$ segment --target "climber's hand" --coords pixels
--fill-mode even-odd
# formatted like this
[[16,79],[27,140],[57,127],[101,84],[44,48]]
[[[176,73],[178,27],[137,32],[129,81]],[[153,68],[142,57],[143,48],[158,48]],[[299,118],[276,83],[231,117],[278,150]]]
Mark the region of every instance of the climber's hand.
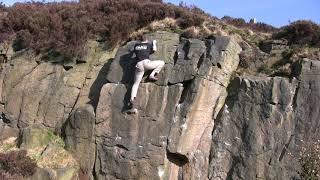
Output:
[[133,105],[135,98],[131,98],[130,100],[130,104],[131,102]]
[[152,41],[153,45],[153,51],[157,51],[157,44],[156,46],[157,41],[155,40]]

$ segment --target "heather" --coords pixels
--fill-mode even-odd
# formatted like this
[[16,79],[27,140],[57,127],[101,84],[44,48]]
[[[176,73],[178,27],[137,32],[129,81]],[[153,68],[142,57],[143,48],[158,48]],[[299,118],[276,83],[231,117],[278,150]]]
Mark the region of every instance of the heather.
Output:
[[272,37],[276,39],[281,39],[282,38],[287,40],[290,45],[308,46],[313,47],[320,47],[320,26],[317,24],[311,21],[303,20],[299,20],[281,28],[279,32],[275,33]]
[[177,6],[170,4],[166,4],[159,0],[107,0],[83,1],[78,2],[69,2],[51,3],[37,2],[17,3],[10,7],[0,6],[0,42],[8,40],[13,40],[13,45],[15,52],[24,49],[31,49],[38,53],[45,52],[61,55],[72,58],[73,57],[80,58],[83,56],[85,43],[90,39],[95,39],[101,42],[107,42],[110,48],[120,42],[127,40],[130,34],[136,30],[145,26],[156,20],[161,20],[167,17],[177,19],[180,27],[185,28],[201,25],[205,19],[206,13],[195,7],[190,7],[183,5]]
[[[103,47],[113,48],[118,44],[128,41],[139,36],[132,36],[132,32],[138,32],[143,28],[153,25],[149,30],[156,31],[159,27],[163,26],[163,22],[170,22],[170,28],[175,32],[181,33],[182,36],[193,38],[204,38],[212,36],[212,34],[219,34],[219,30],[227,32],[227,34],[238,34],[244,40],[251,44],[259,44],[260,41],[272,34],[272,39],[286,39],[289,45],[316,47],[320,47],[320,30],[319,25],[310,21],[298,21],[290,24],[279,29],[264,23],[247,22],[241,18],[234,18],[226,16],[220,20],[207,14],[200,9],[194,6],[189,6],[183,3],[178,6],[158,0],[80,0],[80,2],[55,2],[51,3],[39,2],[16,3],[11,7],[5,7],[3,3],[0,3],[0,42],[11,41],[16,52],[25,49],[32,50],[37,53],[42,53],[47,57],[63,56],[67,59],[81,59],[86,52],[85,46],[88,40],[95,40],[107,46]],[[254,33],[249,33],[251,29]],[[162,30],[169,30],[165,28]]]
[[247,23],[243,18],[235,18],[228,16],[224,16],[221,20],[236,27],[241,28],[247,28],[257,32],[265,32],[270,33],[278,31],[276,30],[278,29],[274,27],[265,23],[259,22],[256,23],[252,22]]
[[22,151],[12,151],[6,154],[4,154],[0,153],[0,179],[15,179],[20,177],[18,176],[28,177],[32,176],[35,172],[37,167],[36,162],[27,156],[27,152],[24,150],[20,150]]

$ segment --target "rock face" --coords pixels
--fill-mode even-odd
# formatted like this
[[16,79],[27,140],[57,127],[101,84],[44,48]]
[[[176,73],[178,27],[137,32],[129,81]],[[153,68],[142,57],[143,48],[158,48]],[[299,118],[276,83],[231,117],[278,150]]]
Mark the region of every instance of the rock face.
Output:
[[282,52],[287,49],[288,49],[288,45],[287,47],[288,42],[285,40],[269,40],[264,42],[260,45],[260,49],[266,53],[270,54],[271,53],[275,53]]
[[304,59],[296,68],[297,78],[290,79],[278,77],[270,78],[240,77],[234,80],[229,89],[229,95],[216,123],[215,129],[213,133],[213,141],[211,149],[209,179],[253,179],[257,178],[268,179],[300,179],[297,173],[298,165],[297,158],[304,141],[316,140],[320,138],[319,128],[320,110],[319,102],[320,94],[319,78],[320,62]]
[[94,98],[94,95],[89,96],[91,90],[90,88],[97,78],[98,74],[104,63],[110,59],[109,55],[112,56],[112,52],[101,51],[94,43],[92,46],[87,48],[91,50],[85,58],[87,63],[76,64],[72,67],[65,68],[57,62],[39,62],[39,58],[27,52],[23,52],[12,57],[8,63],[2,65],[3,69],[0,76],[0,96],[1,110],[6,116],[7,124],[14,128],[22,128],[34,124],[42,124],[47,127],[60,131],[62,126],[74,110]]
[[45,128],[37,125],[33,125],[23,129],[20,131],[18,144],[19,148],[30,149],[36,148],[39,147],[46,147],[49,143],[51,140],[52,133],[48,133],[48,132]]
[[130,42],[119,50],[111,66],[110,71],[107,76],[109,83],[103,86],[96,112],[96,118],[97,154],[95,168],[95,173],[98,179],[176,179],[183,177],[194,179],[207,179],[208,160],[211,141],[211,134],[215,118],[223,104],[226,97],[226,91],[232,72],[236,70],[239,60],[240,46],[231,39],[226,37],[218,37],[212,40],[202,41],[195,39],[179,39],[178,34],[166,33],[157,33],[149,35],[158,41],[159,45],[158,50],[151,59],[162,59],[167,63],[160,74],[160,80],[156,83],[148,83],[146,79],[139,87],[136,106],[138,110],[138,114],[130,115],[123,113],[126,109],[133,79],[133,58],[129,51],[135,43]]
[[[88,53],[84,60],[75,64],[61,64],[55,61],[42,63],[37,56],[25,52],[13,53],[10,49],[0,46],[0,58],[4,58],[0,75],[0,141],[17,136],[20,130],[20,146],[27,148],[40,145],[48,138],[39,139],[37,135],[42,132],[41,128],[30,129],[29,127],[43,127],[52,130],[63,137],[67,148],[78,162],[79,168],[64,168],[51,171],[39,168],[33,179],[50,179],[52,175],[57,178],[102,179],[227,179],[299,179],[297,171],[299,165],[296,159],[304,141],[319,140],[320,85],[319,81],[320,62],[305,59],[294,66],[294,76],[290,79],[282,77],[233,77],[239,61],[240,46],[231,37],[219,37],[203,40],[182,38],[178,34],[166,32],[155,32],[147,36],[158,41],[158,51],[153,54],[151,59],[165,61],[165,65],[156,82],[151,82],[147,79],[148,71],[140,85],[135,105],[138,110],[137,114],[127,114],[129,98],[134,75],[135,56],[132,52],[134,41],[111,51],[105,51],[95,42],[88,42]],[[280,53],[286,46],[285,42],[265,42],[263,49],[269,54]],[[48,145],[42,154],[49,158],[53,157],[59,149]],[[262,65],[266,59],[257,60],[257,65]]]
[[3,119],[1,119],[0,122],[0,141],[2,141],[11,137],[17,137],[19,132],[19,130],[15,128],[13,128],[9,126],[5,123],[4,124]]
[[95,116],[93,107],[91,105],[87,105],[77,109],[71,116],[66,123],[65,127],[64,132],[66,147],[69,151],[71,151],[78,160],[80,164],[81,178],[93,179],[92,174],[92,170],[94,165],[95,159],[95,139],[94,135],[95,121]]
[[[65,169],[67,172],[57,172],[56,177],[64,178],[64,174],[77,174],[78,178],[92,177],[93,164],[95,160],[95,144],[94,131],[93,126],[95,122],[95,118],[94,113],[88,116],[93,111],[91,106],[90,113],[87,111],[86,104],[90,104],[96,107],[102,85],[106,82],[106,72],[109,68],[109,60],[114,57],[115,51],[106,51],[99,47],[98,42],[89,42],[87,46],[88,51],[84,62],[66,66],[55,61],[43,62],[36,56],[27,52],[18,52],[13,54],[10,50],[4,51],[2,45],[0,48],[0,56],[4,57],[7,62],[1,65],[0,80],[0,144],[5,140],[11,137],[17,137],[19,130],[30,126],[34,124],[43,126],[52,130],[61,135],[67,134],[66,142],[70,151],[82,149],[77,154],[81,161],[81,170],[78,175],[77,169]],[[41,174],[47,174],[39,169],[40,175],[34,178],[46,179]],[[79,107],[84,108],[84,113],[74,113]],[[92,138],[89,138],[90,132],[90,128],[85,126],[91,123]],[[79,131],[86,130],[87,134]],[[73,126],[67,125],[71,121]],[[91,117],[91,121],[86,118]],[[88,146],[88,149],[82,147]]]

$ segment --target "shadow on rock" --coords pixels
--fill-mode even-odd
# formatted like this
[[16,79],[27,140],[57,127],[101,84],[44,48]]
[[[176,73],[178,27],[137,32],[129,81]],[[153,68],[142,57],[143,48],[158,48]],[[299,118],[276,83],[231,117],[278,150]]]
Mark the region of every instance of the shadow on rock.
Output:
[[119,62],[119,64],[122,69],[122,77],[120,82],[124,84],[126,88],[126,92],[125,95],[123,99],[123,103],[122,112],[126,112],[127,110],[132,108],[133,107],[129,105],[131,94],[131,89],[134,81],[135,71],[136,60],[135,56],[132,55],[135,54],[131,51],[128,52],[128,53],[121,56]]
[[132,105],[130,105],[129,101],[130,103],[131,91],[132,85],[130,84],[125,84],[125,86],[126,92],[123,98],[123,106],[121,110],[121,112],[123,112],[124,113],[133,108]]
[[[133,52],[128,52],[130,53],[125,54],[120,57],[119,64],[122,69],[122,77],[120,82],[124,84],[128,84],[132,85],[134,81],[135,67],[136,63],[136,59],[133,55]],[[116,61],[115,63],[117,63]]]
[[100,95],[101,90],[104,84],[108,83],[107,76],[108,73],[112,62],[113,62],[113,59],[109,59],[103,66],[100,71],[96,79],[92,85],[90,89],[89,96],[90,101],[87,103],[90,104],[94,107],[94,111],[96,111],[96,110],[98,103]]

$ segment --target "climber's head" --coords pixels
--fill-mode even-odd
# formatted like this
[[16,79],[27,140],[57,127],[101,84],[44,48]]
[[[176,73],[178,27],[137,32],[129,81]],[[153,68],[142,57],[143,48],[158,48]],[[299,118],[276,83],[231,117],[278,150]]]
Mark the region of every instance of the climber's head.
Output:
[[142,36],[141,34],[140,41],[143,42],[147,42],[148,40],[147,36],[144,34]]

